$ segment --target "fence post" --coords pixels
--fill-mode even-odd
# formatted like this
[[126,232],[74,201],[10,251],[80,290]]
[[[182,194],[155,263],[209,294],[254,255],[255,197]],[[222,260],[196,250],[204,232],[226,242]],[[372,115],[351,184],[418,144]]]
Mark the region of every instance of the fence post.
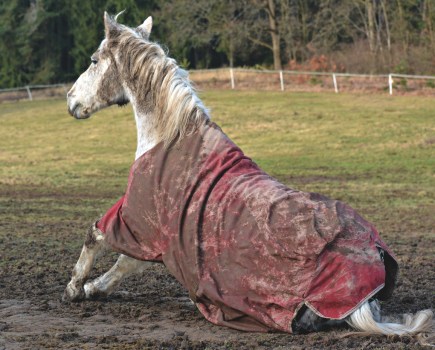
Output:
[[33,99],[29,86],[24,87],[26,88],[28,95],[30,101],[34,100]]
[[389,74],[388,78],[389,88],[389,94],[392,95],[393,93],[393,81],[392,74]]
[[332,74],[333,79],[334,89],[335,89],[335,93],[336,93],[340,92],[338,91],[338,87],[335,73]]
[[280,81],[281,91],[284,91],[284,86],[283,71],[281,70],[279,71]]
[[230,68],[231,85],[231,89],[235,89],[235,85],[234,76],[233,68]]

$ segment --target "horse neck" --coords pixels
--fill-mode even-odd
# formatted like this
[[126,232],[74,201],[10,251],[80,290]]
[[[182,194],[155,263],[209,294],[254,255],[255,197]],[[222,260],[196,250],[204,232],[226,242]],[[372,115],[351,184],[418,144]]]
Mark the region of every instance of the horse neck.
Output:
[[157,143],[154,138],[151,134],[149,128],[148,122],[152,116],[144,113],[139,112],[136,106],[132,103],[133,107],[136,124],[137,134],[137,146],[135,155],[135,159],[137,159],[143,154],[155,146]]
[[137,96],[133,93],[129,87],[124,84],[125,90],[133,109],[136,124],[137,138],[137,144],[135,156],[135,159],[137,159],[143,154],[152,148],[157,144],[157,141],[152,133],[151,121],[153,117],[153,112],[150,110],[145,111],[138,105],[138,101]]
[[[185,136],[192,125],[198,125],[209,118],[208,112],[190,84],[187,73],[176,65],[174,60],[158,55],[149,55],[148,61],[141,61],[136,65],[125,65],[119,61],[120,67],[128,67],[123,71],[123,84],[134,110],[137,130],[137,142],[136,159],[161,141],[167,146],[177,139]],[[163,52],[159,47],[150,46],[159,54],[159,48]],[[141,79],[136,79],[138,74]],[[129,60],[134,56],[128,56]]]
[[168,128],[170,124],[174,124],[172,119],[177,115],[184,114],[189,117],[185,119],[174,129],[178,132],[180,137],[184,137],[188,131],[189,125],[198,125],[202,122],[209,119],[208,111],[203,105],[201,101],[193,91],[191,97],[195,106],[190,114],[174,105],[172,109],[165,106],[162,111],[161,106],[158,106],[153,103],[161,100],[149,100],[144,103],[143,95],[136,96],[130,90],[129,98],[133,108],[136,123],[137,133],[137,140],[136,159],[162,141],[167,141],[164,137],[162,130]]

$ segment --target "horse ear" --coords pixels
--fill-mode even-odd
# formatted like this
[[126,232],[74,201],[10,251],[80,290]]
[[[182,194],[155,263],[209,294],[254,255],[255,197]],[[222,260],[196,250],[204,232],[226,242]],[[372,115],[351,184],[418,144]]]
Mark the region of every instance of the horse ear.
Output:
[[105,10],[104,15],[104,19],[105,33],[106,39],[109,39],[113,34],[116,30],[116,22]]
[[152,27],[152,18],[150,15],[138,28],[137,26],[137,30],[141,35],[144,39],[148,39],[150,35]]

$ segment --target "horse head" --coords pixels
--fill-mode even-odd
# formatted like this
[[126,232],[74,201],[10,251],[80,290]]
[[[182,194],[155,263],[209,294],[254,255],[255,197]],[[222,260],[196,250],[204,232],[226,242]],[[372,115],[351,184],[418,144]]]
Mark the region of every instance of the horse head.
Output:
[[116,104],[121,106],[126,104],[130,101],[130,97],[122,78],[121,73],[118,68],[116,56],[120,33],[123,31],[129,31],[135,36],[148,41],[152,26],[152,18],[148,17],[143,24],[138,27],[133,29],[117,23],[116,19],[119,14],[112,19],[105,11],[104,16],[105,36],[98,48],[91,56],[91,63],[87,70],[79,77],[67,95],[68,112],[77,119],[85,119],[89,117],[94,113],[106,107]]
[[114,104],[123,105],[130,102],[134,111],[137,129],[138,141],[136,158],[159,142],[163,141],[168,146],[181,139],[198,125],[208,119],[208,112],[197,95],[188,78],[188,73],[178,66],[175,60],[169,57],[159,44],[149,41],[149,37],[152,26],[152,20],[149,16],[140,27],[133,28],[117,23],[116,16],[112,19],[106,12],[104,15],[105,37],[96,51],[91,57],[91,65],[78,79],[68,94],[68,112],[78,119],[83,119],[88,117],[99,110]]

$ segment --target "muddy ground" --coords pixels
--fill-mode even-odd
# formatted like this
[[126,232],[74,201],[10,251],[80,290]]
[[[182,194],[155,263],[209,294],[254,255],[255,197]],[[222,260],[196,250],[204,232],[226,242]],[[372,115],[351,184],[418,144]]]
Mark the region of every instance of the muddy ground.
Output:
[[[8,187],[0,190],[2,200],[0,230],[0,349],[417,349],[422,347],[412,339],[377,337],[344,337],[346,331],[328,332],[304,335],[246,333],[215,326],[206,321],[189,301],[187,294],[176,280],[168,274],[164,266],[152,263],[142,276],[131,278],[124,283],[120,291],[104,300],[88,301],[76,303],[62,303],[61,297],[79,252],[85,232],[95,213],[85,214],[82,208],[92,201],[91,197],[58,192],[38,194],[31,188],[18,190]],[[385,313],[392,315],[434,307],[435,264],[434,259],[434,206],[411,212],[385,209],[380,215],[373,213],[378,219],[383,237],[396,253],[401,267],[401,275],[394,297],[382,305]],[[112,254],[98,263],[94,276],[106,270],[117,257]]]

